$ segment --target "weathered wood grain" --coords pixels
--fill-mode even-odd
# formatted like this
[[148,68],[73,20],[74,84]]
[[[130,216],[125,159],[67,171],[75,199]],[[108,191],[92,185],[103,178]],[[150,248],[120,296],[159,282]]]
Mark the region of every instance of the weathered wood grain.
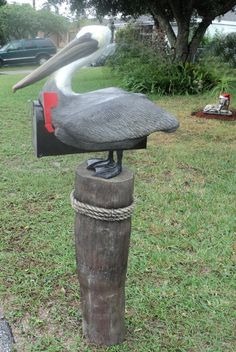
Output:
[[[109,345],[121,343],[125,337],[125,324],[124,320],[125,304],[125,284],[129,246],[131,227],[131,219],[127,219],[122,221],[110,222],[97,220],[77,213],[75,224],[76,255],[81,296],[81,305],[83,321],[83,332],[86,338],[91,342],[101,345]],[[85,165],[80,165],[77,170],[75,184],[75,197],[80,201],[95,206],[106,208],[120,208],[128,206],[133,202],[133,192],[134,178],[132,173],[126,169],[118,176],[108,180],[94,177],[92,172],[87,170]]]

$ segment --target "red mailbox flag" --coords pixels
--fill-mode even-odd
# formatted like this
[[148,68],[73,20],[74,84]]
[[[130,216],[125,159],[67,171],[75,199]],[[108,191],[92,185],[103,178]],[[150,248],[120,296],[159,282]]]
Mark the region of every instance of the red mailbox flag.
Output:
[[45,92],[43,93],[44,107],[44,111],[45,127],[49,133],[53,133],[55,130],[53,126],[52,125],[51,113],[51,109],[56,107],[58,104],[58,97],[57,93],[53,92]]

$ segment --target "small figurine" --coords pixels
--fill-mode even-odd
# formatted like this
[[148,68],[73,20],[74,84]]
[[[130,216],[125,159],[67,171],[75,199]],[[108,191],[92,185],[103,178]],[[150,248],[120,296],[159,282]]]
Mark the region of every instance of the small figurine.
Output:
[[210,104],[206,105],[204,109],[203,110],[204,113],[211,114],[228,115],[232,115],[232,113],[229,109],[231,95],[228,93],[221,93],[219,97],[219,103],[218,105]]

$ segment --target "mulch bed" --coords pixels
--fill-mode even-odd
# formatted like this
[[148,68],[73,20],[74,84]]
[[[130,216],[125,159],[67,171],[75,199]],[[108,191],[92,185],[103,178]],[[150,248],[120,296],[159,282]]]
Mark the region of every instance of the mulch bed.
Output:
[[226,121],[232,121],[236,120],[236,109],[230,109],[231,112],[232,110],[232,115],[226,115],[210,114],[204,113],[201,109],[200,111],[192,112],[192,114],[190,115],[195,116],[201,118],[212,119],[216,119]]

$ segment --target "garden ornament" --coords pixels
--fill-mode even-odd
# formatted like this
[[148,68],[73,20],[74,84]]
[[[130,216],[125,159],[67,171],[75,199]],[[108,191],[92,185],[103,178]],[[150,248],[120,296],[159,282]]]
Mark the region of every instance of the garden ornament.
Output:
[[231,95],[228,93],[221,93],[219,97],[219,102],[217,105],[211,104],[206,105],[204,109],[203,110],[204,113],[211,114],[228,115],[232,115],[232,113],[229,109]]
[[[142,148],[146,147],[146,139],[148,135],[156,131],[173,132],[178,128],[179,124],[176,118],[166,111],[152,102],[144,94],[131,93],[119,88],[107,88],[80,94],[73,92],[71,85],[71,80],[74,72],[83,66],[88,66],[100,57],[111,40],[111,32],[108,27],[95,25],[82,28],[71,42],[45,63],[16,84],[13,88],[14,91],[32,84],[54,73],[52,77],[47,81],[40,93],[39,102],[35,103],[35,108],[42,111],[41,117],[36,115],[36,129],[41,127],[41,146],[47,133],[59,142],[71,148],[72,152],[86,152],[109,151],[107,160],[95,159],[88,160],[88,168],[94,170],[97,177],[110,178],[119,174],[122,169],[122,160],[123,150]],[[113,151],[117,151],[117,163],[113,158]],[[51,149],[51,154],[64,154]],[[48,140],[48,149],[52,148],[52,143]],[[44,125],[42,128],[42,115],[44,120]]]

